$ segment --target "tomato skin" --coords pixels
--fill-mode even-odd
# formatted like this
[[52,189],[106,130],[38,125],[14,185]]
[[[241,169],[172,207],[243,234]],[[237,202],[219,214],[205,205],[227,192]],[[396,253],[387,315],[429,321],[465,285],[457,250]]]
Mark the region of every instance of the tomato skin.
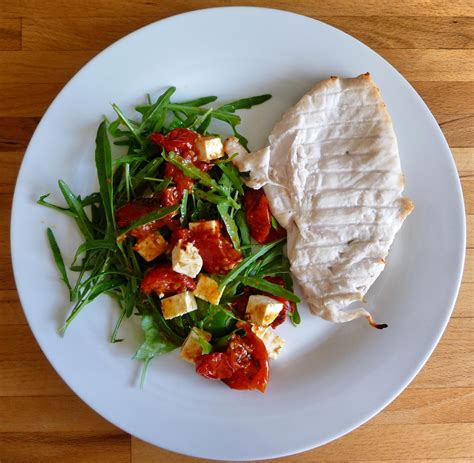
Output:
[[179,168],[168,162],[165,163],[164,176],[167,177],[171,177],[176,187],[178,202],[181,200],[182,196],[184,190],[191,190],[194,184],[194,180],[184,174]]
[[197,360],[196,368],[196,372],[208,378],[215,379],[220,379],[231,388],[242,390],[258,390],[264,393],[268,381],[269,373],[268,354],[263,341],[254,334],[249,325],[245,325],[246,337],[234,335],[229,343],[225,352],[219,352],[203,355]]
[[115,215],[117,223],[119,227],[123,228],[127,226],[134,221],[147,214],[148,214],[161,207],[161,201],[157,198],[139,198],[122,206],[116,210]]
[[209,379],[221,379],[230,378],[233,373],[233,369],[229,362],[227,354],[224,352],[215,352],[210,354],[202,355],[198,358],[196,365],[196,373]]
[[285,236],[286,232],[281,226],[276,230],[272,227],[271,218],[272,218],[267,197],[262,189],[256,190],[250,189],[246,189],[243,200],[246,218],[252,238],[260,244],[265,244],[275,240],[283,236]]
[[203,260],[203,268],[207,273],[216,274],[225,274],[233,268],[237,263],[241,261],[242,257],[241,253],[234,248],[230,240],[222,234],[221,227],[223,226],[218,222],[219,225],[216,231],[206,230],[205,225],[195,227],[192,231],[190,240],[197,248]]
[[157,145],[165,149],[166,153],[172,151],[181,154],[193,149],[197,134],[197,133],[191,130],[182,128],[175,128],[165,135],[157,132],[151,134],[150,137],[151,141]]
[[[139,218],[156,210],[162,207],[170,205],[166,201],[173,202],[174,195],[173,191],[165,193],[165,189],[160,195],[150,198],[138,198],[122,206],[115,211],[115,215],[118,226],[122,228],[126,227]],[[172,230],[179,226],[178,222],[168,215],[164,218],[147,223],[130,231],[130,235],[138,239],[146,238],[149,234],[163,227],[167,227]],[[169,200],[165,198],[164,193],[169,195]]]
[[182,274],[174,272],[170,264],[161,264],[149,269],[146,273],[142,281],[140,288],[145,294],[151,294],[153,291],[159,295],[167,295],[176,294],[188,290],[193,290],[197,287],[194,279]]
[[160,200],[162,207],[166,207],[171,206],[178,204],[180,200],[178,191],[176,187],[168,187],[163,190],[160,194]]

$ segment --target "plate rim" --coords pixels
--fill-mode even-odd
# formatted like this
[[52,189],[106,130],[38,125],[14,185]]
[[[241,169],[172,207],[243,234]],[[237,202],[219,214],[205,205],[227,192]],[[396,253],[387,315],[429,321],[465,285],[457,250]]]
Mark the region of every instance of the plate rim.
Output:
[[[201,8],[172,15],[147,24],[127,34],[109,45],[95,55],[76,72],[65,84],[47,107],[27,146],[17,176],[11,205],[10,224],[10,252],[16,289],[21,305],[31,331],[43,354],[64,383],[90,408],[104,419],[133,437],[163,449],[189,456],[200,458],[216,459],[214,458],[160,445],[135,435],[131,430],[100,412],[89,403],[59,371],[57,367],[43,347],[31,326],[30,319],[24,307],[22,295],[18,290],[19,266],[14,249],[17,247],[15,243],[14,227],[17,221],[19,196],[19,180],[25,167],[25,161],[31,152],[30,148],[45,120],[47,115],[58,102],[65,90],[77,80],[88,67],[102,56],[132,36],[154,27],[159,23],[175,20],[183,16],[200,14],[209,10],[254,10],[265,11],[271,14],[279,14],[295,16],[319,23],[348,37],[382,60],[398,77],[408,91],[415,95],[426,116],[439,128],[440,142],[451,155],[449,162],[450,169],[456,179],[455,185],[458,202],[462,216],[459,232],[461,236],[459,244],[461,251],[456,274],[453,278],[453,288],[449,307],[440,323],[434,340],[410,376],[404,380],[392,395],[378,407],[363,417],[354,425],[349,425],[325,439],[321,439],[315,444],[311,444],[283,452],[262,455],[250,458],[238,458],[239,461],[252,461],[256,459],[265,459],[278,458],[293,455],[320,447],[341,437],[357,429],[382,411],[401,394],[419,373],[433,353],[445,331],[455,307],[462,281],[466,252],[466,213],[463,193],[458,171],[448,143],[434,116],[427,105],[415,89],[401,73],[387,60],[360,40],[345,32],[325,22],[306,15],[283,9],[251,6],[224,6],[218,7]],[[232,461],[238,461],[232,458],[226,458]]]

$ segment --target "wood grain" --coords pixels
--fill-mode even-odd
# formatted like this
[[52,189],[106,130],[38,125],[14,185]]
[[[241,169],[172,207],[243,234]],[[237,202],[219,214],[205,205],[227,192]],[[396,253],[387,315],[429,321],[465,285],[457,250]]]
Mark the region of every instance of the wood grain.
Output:
[[[323,16],[317,18],[343,30],[364,42],[370,42],[372,47],[383,49],[474,49],[474,19],[469,17],[435,17],[421,18],[417,16],[371,16],[361,17],[355,16],[327,17]],[[57,18],[50,17],[40,18],[24,18],[22,25],[22,49],[39,51],[54,50],[99,50],[126,34],[144,25],[144,18],[139,16],[125,16],[123,17],[83,17]]]
[[22,47],[22,28],[21,19],[16,18],[14,19],[4,19],[0,18],[0,51],[20,50]]
[[[131,437],[103,419],[81,401],[58,376],[40,350],[28,326],[15,289],[8,245],[11,202],[18,170],[29,140],[47,107],[68,80],[96,53],[127,33],[166,16],[205,7],[239,5],[238,0],[135,0],[2,0],[0,4],[0,239],[0,359],[0,463],[82,463],[149,463],[203,463],[207,461],[180,455],[157,448]],[[378,1],[320,0],[249,0],[244,4],[286,9],[322,20],[351,34],[376,50],[402,72],[429,106],[450,144],[461,179],[466,205],[468,233],[465,272],[457,304],[446,331],[430,360],[407,389],[381,413],[354,432],[321,448],[290,457],[270,461],[282,463],[345,462],[410,462],[449,463],[474,462],[474,281],[474,107],[474,2],[467,0]]]
[[[2,6],[2,17],[108,17],[139,16],[153,20],[192,10],[203,8],[229,6],[241,6],[242,2],[235,0],[213,0],[209,1],[195,0],[175,0],[171,2],[165,2],[158,0],[142,0],[132,2],[128,0],[116,0],[112,2],[105,0],[80,0],[73,2],[66,0],[41,0],[26,2],[22,0],[7,0]],[[248,0],[243,3],[247,6],[255,6],[282,9],[313,17],[342,16],[371,16],[375,13],[379,16],[404,16],[439,17],[451,16],[470,17],[474,16],[474,5],[469,0],[430,0],[416,1],[394,0],[387,2],[380,2],[376,0],[359,1],[335,0],[323,0],[301,1],[294,2],[290,0]]]

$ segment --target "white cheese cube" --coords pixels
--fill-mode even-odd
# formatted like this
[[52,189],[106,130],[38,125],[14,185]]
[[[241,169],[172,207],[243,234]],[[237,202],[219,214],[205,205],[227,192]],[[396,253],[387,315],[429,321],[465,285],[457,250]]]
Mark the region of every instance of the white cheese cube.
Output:
[[198,279],[198,283],[194,292],[195,297],[197,297],[211,303],[212,304],[217,305],[219,302],[223,292],[223,288],[219,290],[219,286],[217,282],[213,279],[203,274],[201,274]]
[[186,292],[180,293],[173,296],[168,297],[161,300],[161,307],[164,319],[171,319],[184,314],[198,309],[197,304],[194,295],[190,292]]
[[180,239],[172,251],[172,267],[174,271],[188,276],[194,279],[199,273],[203,265],[203,261],[197,248],[191,243],[184,244]]
[[214,232],[218,232],[220,228],[219,226],[219,222],[216,220],[208,220],[210,221],[190,222],[188,226],[191,231],[199,229],[199,230],[204,231]]
[[132,249],[137,252],[148,262],[153,260],[157,257],[165,252],[167,248],[168,244],[159,232],[155,232],[157,233],[152,233],[145,238],[138,241]]
[[208,342],[211,340],[211,334],[203,330],[194,327],[189,333],[183,344],[181,348],[180,355],[182,359],[186,361],[191,363],[195,363],[197,358],[202,354],[202,348],[199,339],[200,336]]
[[252,323],[261,326],[269,326],[276,318],[283,308],[283,304],[270,297],[262,295],[253,295],[249,297],[246,309],[246,313]]
[[285,343],[285,340],[279,336],[272,330],[269,328],[257,326],[252,324],[251,327],[252,331],[264,342],[269,358],[276,359],[278,356]]
[[210,162],[215,159],[223,157],[224,155],[223,145],[221,140],[219,137],[203,136],[198,136],[195,142],[195,151],[197,155],[199,161],[206,162]]

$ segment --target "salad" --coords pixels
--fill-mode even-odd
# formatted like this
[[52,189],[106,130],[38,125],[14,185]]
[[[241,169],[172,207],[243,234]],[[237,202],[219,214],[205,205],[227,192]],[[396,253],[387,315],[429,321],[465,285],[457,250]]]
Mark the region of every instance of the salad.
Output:
[[[84,197],[75,194],[64,180],[58,181],[66,205],[51,204],[46,194],[40,197],[37,203],[67,215],[75,221],[84,238],[67,270],[53,231],[48,227],[47,235],[54,259],[61,277],[68,289],[72,308],[60,331],[63,335],[71,323],[90,302],[104,294],[116,299],[120,312],[110,340],[114,343],[124,341],[120,337],[120,325],[131,316],[140,316],[144,340],[134,357],[144,362],[141,378],[142,386],[150,360],[180,347],[180,358],[192,364],[196,372],[206,378],[220,380],[231,388],[265,391],[269,376],[269,360],[277,357],[285,342],[273,330],[288,318],[295,326],[301,321],[296,306],[300,299],[294,294],[289,262],[283,251],[287,234],[271,214],[264,191],[245,187],[246,175],[239,172],[232,162],[238,151],[247,149],[247,141],[237,128],[241,120],[235,111],[263,103],[272,96],[264,95],[242,99],[212,108],[207,106],[218,98],[211,96],[178,103],[170,101],[176,88],[170,87],[154,102],[148,97],[147,103],[136,107],[137,120],[126,117],[119,107],[112,105],[117,115],[114,121],[105,120],[98,126],[95,154],[99,191]],[[209,129],[214,119],[229,125],[234,135],[223,140]],[[113,156],[111,141],[116,148],[122,152]]]

